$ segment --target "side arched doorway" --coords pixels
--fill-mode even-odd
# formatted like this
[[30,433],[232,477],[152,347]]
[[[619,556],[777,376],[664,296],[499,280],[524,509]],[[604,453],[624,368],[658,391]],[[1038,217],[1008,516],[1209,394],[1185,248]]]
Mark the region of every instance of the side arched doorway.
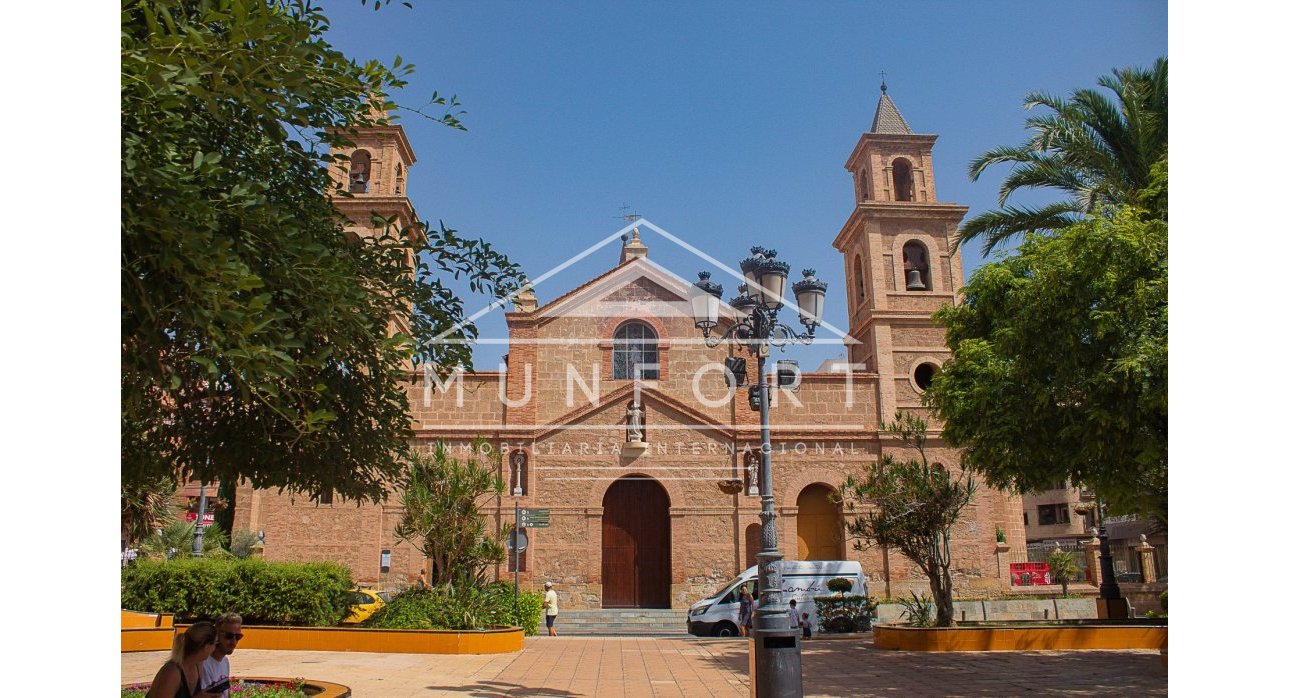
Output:
[[643,476],[621,478],[610,486],[603,499],[602,536],[602,608],[670,608],[671,555],[670,501],[665,490],[656,480]]
[[799,495],[797,502],[798,509],[797,526],[798,560],[842,560],[842,542],[841,519],[839,506],[831,500],[832,491],[828,486],[816,483],[806,487]]

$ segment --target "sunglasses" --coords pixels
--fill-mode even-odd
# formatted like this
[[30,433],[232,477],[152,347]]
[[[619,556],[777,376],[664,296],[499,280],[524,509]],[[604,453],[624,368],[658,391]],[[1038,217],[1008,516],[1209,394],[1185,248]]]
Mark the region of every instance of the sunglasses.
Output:
[[234,633],[226,632],[222,634],[226,640],[240,640],[245,636],[241,633]]

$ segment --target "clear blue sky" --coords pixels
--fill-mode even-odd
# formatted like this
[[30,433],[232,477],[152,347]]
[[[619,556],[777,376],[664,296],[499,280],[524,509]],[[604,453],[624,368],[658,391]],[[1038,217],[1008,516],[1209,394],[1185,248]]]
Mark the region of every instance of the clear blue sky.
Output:
[[[535,277],[624,225],[618,209],[624,202],[654,223],[734,266],[754,243],[775,247],[796,272],[809,265],[832,284],[826,320],[845,328],[843,262],[830,245],[854,205],[852,183],[842,164],[872,119],[879,94],[880,71],[886,71],[889,92],[915,132],[940,135],[933,154],[939,200],[969,205],[971,216],[994,206],[1002,168],[973,184],[965,173],[970,159],[989,147],[1023,140],[1022,96],[1035,89],[1065,94],[1122,65],[1145,65],[1167,52],[1165,2],[995,3],[616,3],[420,2],[373,11],[352,0],[329,0],[330,40],[352,58],[391,61],[397,55],[417,66],[408,87],[392,96],[403,105],[422,107],[433,90],[460,96],[469,132],[450,130],[413,114],[401,119],[420,161],[409,173],[409,192],[421,216],[490,240]],[[605,248],[537,288],[538,301],[546,302],[617,263],[617,244]],[[706,265],[668,242],[646,236],[651,258],[687,279]],[[787,353],[810,369],[839,348],[819,346]],[[477,368],[495,369],[503,347],[478,347]],[[483,336],[506,336],[500,315],[479,323]],[[968,272],[982,263],[978,248],[963,252]]]

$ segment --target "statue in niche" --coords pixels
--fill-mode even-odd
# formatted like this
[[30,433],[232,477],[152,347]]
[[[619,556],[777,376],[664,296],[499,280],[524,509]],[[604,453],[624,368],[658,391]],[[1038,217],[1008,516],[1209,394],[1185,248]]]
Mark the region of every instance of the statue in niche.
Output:
[[759,496],[759,473],[761,462],[759,454],[750,450],[745,456],[746,468],[746,479],[748,483],[748,496]]
[[523,470],[527,461],[527,454],[523,449],[518,449],[511,452],[511,461],[514,473],[514,487],[512,493],[516,496],[523,495]]
[[627,434],[627,443],[641,443],[643,440],[643,411],[634,400],[629,405],[626,412]]

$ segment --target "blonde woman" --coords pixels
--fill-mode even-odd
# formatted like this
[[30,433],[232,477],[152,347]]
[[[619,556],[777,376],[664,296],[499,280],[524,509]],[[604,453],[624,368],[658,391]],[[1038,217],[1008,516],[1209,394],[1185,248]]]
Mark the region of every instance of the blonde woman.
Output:
[[220,694],[204,691],[201,685],[201,663],[214,651],[216,640],[216,629],[213,623],[203,621],[193,624],[181,635],[177,635],[173,641],[171,658],[157,671],[146,698],[213,698]]

